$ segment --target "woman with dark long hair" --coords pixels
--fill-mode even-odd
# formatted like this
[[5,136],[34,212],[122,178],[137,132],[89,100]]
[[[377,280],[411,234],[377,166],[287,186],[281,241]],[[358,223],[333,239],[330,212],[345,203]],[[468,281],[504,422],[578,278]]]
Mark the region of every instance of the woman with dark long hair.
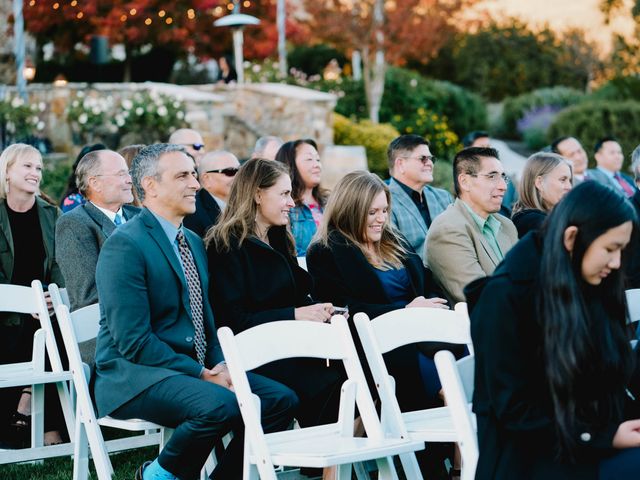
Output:
[[636,368],[636,353],[632,351],[626,322],[623,278],[624,250],[629,243],[636,224],[636,215],[631,205],[617,192],[595,182],[584,182],[568,193],[552,211],[540,231],[527,234],[509,253],[491,277],[473,282],[465,290],[471,309],[472,335],[476,356],[476,368],[473,407],[477,415],[480,454],[476,479],[583,479],[636,478],[640,469],[640,410],[636,399],[640,391]]
[[287,142],[281,146],[276,155],[276,160],[288,166],[290,172],[292,184],[292,195],[295,205],[291,210],[290,216],[291,230],[295,239],[296,252],[297,256],[305,256],[309,244],[322,220],[324,208],[326,203],[326,195],[320,185],[322,168],[316,142],[311,139],[301,139]]

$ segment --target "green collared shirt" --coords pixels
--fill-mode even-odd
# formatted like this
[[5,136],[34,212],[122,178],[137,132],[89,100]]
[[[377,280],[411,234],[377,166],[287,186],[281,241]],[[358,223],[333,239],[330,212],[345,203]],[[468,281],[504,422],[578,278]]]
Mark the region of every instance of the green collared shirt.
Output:
[[499,260],[502,260],[504,256],[500,248],[497,237],[501,227],[500,221],[493,215],[489,214],[486,220],[478,215],[463,201],[461,202],[471,215],[483,236],[487,241]]

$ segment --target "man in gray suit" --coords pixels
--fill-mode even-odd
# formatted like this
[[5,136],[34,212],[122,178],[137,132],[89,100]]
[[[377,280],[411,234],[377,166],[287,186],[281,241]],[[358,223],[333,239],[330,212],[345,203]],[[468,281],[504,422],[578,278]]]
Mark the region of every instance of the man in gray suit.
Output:
[[95,271],[101,247],[117,226],[126,222],[139,212],[139,208],[125,205],[133,201],[131,179],[126,162],[122,156],[112,150],[101,150],[87,153],[79,162],[76,171],[76,183],[81,194],[87,199],[86,203],[61,216],[56,223],[56,258],[63,274],[71,305],[71,311],[99,302],[95,281]]
[[[102,315],[96,350],[95,397],[99,416],[110,415],[116,418],[139,418],[176,429],[156,460],[143,464],[135,476],[141,479],[164,478],[195,479],[217,441],[230,430],[234,430],[234,437],[214,471],[214,479],[241,479],[243,439],[239,409],[217,338],[212,311],[208,299],[207,257],[201,238],[182,226],[183,217],[194,212],[198,184],[194,163],[181,146],[170,144],[156,144],[143,148],[133,161],[131,172],[136,193],[145,207],[140,214],[115,231],[104,244],[97,265],[96,280]],[[252,391],[261,398],[263,428],[267,431],[283,430],[290,424],[297,401],[295,393],[281,384],[257,375],[249,374]]]
[[417,135],[402,135],[391,142],[387,151],[390,175],[389,187],[392,197],[391,222],[405,237],[413,249],[424,261],[425,241],[428,229],[435,217],[444,211],[453,200],[451,194],[445,190],[432,187],[427,185],[433,181],[433,173],[435,158],[431,154],[428,141]]
[[590,179],[597,181],[612,188],[628,197],[633,197],[637,189],[634,180],[629,176],[619,171],[623,165],[624,157],[621,146],[615,138],[611,137],[605,137],[597,142],[594,149],[597,168],[588,170],[587,175]]
[[454,185],[458,199],[435,219],[428,233],[426,244],[426,260],[436,279],[445,291],[448,298],[453,302],[465,301],[463,290],[466,285],[475,279],[490,275],[510,248],[518,241],[517,231],[510,219],[498,214],[509,180],[498,157],[498,153],[494,148],[468,147],[459,152],[454,159]]

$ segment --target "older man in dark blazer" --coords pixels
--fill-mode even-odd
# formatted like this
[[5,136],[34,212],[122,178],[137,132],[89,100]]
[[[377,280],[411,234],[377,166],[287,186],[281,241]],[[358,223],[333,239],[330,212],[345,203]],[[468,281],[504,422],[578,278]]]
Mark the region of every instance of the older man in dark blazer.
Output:
[[79,162],[76,171],[76,181],[80,192],[88,201],[84,204],[59,217],[56,226],[56,257],[64,277],[71,305],[71,311],[99,302],[95,281],[96,266],[102,245],[118,226],[128,221],[141,210],[137,207],[125,205],[133,201],[131,177],[125,160],[120,154],[110,150],[101,150],[87,153]]
[[[117,418],[140,418],[174,428],[175,432],[156,460],[144,464],[137,473],[138,478],[165,478],[195,479],[216,442],[231,429],[236,433],[212,476],[217,479],[241,478],[243,439],[239,409],[217,339],[213,316],[207,297],[208,281],[206,254],[201,239],[181,225],[184,216],[194,211],[198,185],[193,162],[179,145],[155,144],[144,148],[135,158],[132,167],[134,187],[145,208],[139,215],[118,229],[105,243],[99,257],[96,278],[102,316],[96,351],[95,397],[99,415],[110,415]],[[250,381],[253,390],[261,399],[263,425],[266,431],[285,429],[290,421],[298,399],[291,390],[276,382],[252,374]]]

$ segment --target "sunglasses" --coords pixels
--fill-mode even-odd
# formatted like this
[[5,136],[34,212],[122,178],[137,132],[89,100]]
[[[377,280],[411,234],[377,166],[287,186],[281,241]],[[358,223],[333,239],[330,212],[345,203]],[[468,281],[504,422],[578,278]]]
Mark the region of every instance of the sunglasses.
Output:
[[228,167],[230,168],[219,169],[209,170],[204,173],[220,173],[228,177],[232,177],[235,176],[238,171],[238,168],[232,167]]
[[199,151],[205,147],[205,145],[200,143],[196,143],[192,144],[180,144],[184,146],[189,146],[193,148],[195,151]]

